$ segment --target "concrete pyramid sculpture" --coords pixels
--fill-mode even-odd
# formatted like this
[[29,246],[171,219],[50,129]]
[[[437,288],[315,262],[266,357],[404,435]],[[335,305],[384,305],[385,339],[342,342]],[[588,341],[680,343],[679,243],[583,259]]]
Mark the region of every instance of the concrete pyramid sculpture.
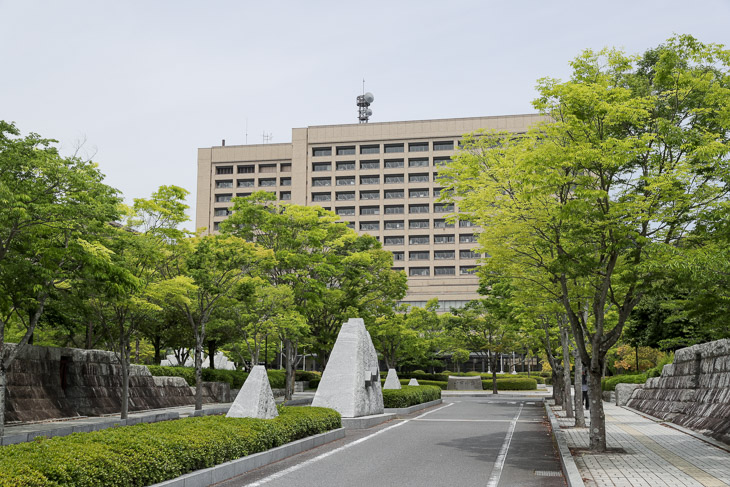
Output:
[[419,386],[417,379],[413,378],[411,378],[408,385],[411,386]]
[[388,372],[385,382],[382,389],[402,389],[396,370],[391,368]]
[[265,419],[271,419],[277,417],[278,413],[266,370],[264,366],[255,366],[244,383],[235,400],[226,416],[234,418],[243,418],[247,417]]
[[352,318],[342,325],[311,406],[333,408],[344,417],[348,418],[382,414],[384,410],[377,355],[370,336],[366,329],[362,319]]

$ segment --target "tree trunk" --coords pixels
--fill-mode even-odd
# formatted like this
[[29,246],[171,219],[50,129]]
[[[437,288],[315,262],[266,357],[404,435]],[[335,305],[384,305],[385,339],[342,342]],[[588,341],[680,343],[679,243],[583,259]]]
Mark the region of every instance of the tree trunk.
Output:
[[574,351],[575,370],[574,375],[574,387],[575,423],[575,427],[586,428],[585,417],[583,407],[582,380],[582,371],[583,373],[582,361],[576,348]]
[[2,437],[4,433],[5,421],[5,416],[6,404],[5,400],[6,392],[7,374],[2,358],[2,350],[0,350],[0,437]]
[[573,405],[571,395],[570,355],[570,345],[567,327],[561,325],[561,342],[563,353],[564,383],[564,390],[565,398],[563,404],[563,409],[565,410],[567,418],[574,418]]
[[294,381],[295,377],[294,370],[294,365],[296,351],[291,340],[285,340],[285,360],[286,369],[285,380],[285,400],[291,400],[294,390]]
[[564,401],[564,383],[562,367],[555,366],[552,371],[553,393],[553,397],[556,406],[562,406]]
[[161,362],[161,338],[159,335],[154,337],[153,341],[154,353],[154,365],[159,365]]
[[591,364],[589,371],[589,378],[588,383],[590,407],[590,450],[597,452],[605,452],[607,447],[606,442],[605,416],[603,406],[601,384],[601,376],[602,364]]
[[496,358],[493,353],[491,359],[490,357],[490,361],[492,372],[492,393],[494,394],[498,394],[497,380],[496,363]]
[[209,368],[211,369],[215,369],[214,356],[216,352],[216,341],[214,340],[210,340],[207,342],[208,346],[208,350]]
[[195,363],[195,376],[196,382],[195,405],[195,410],[202,410],[202,338],[200,337],[196,337],[195,355],[194,359]]

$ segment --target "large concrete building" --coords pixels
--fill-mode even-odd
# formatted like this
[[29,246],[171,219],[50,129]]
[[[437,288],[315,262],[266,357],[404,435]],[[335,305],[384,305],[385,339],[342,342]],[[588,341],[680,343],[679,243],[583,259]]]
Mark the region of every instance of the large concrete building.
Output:
[[479,255],[473,252],[476,229],[465,220],[449,224],[446,217],[459,209],[437,201],[440,187],[436,180],[439,166],[452,158],[463,134],[483,128],[521,133],[543,118],[538,115],[503,116],[319,126],[292,129],[292,143],[217,146],[198,149],[197,227],[214,231],[229,213],[232,197],[248,195],[257,190],[271,191],[283,202],[301,205],[318,205],[333,211],[354,230],[376,236],[394,256],[394,268],[405,271],[408,277],[409,290],[404,302],[421,307],[432,297],[438,297],[444,311],[477,297],[477,279],[473,274]]

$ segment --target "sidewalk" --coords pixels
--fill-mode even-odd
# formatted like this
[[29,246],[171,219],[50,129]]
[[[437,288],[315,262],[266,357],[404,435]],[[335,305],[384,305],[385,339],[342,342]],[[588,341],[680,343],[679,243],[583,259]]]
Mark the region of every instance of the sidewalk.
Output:
[[[566,437],[574,459],[586,486],[640,486],[644,487],[671,486],[730,486],[730,446],[723,449],[674,428],[652,420],[626,409],[603,402],[606,419],[607,442],[609,448],[622,448],[626,453],[591,454],[584,451],[575,452],[576,448],[587,449],[589,444],[588,428],[573,428],[574,419],[566,419],[562,408],[551,406]],[[589,419],[586,413],[587,424]]]

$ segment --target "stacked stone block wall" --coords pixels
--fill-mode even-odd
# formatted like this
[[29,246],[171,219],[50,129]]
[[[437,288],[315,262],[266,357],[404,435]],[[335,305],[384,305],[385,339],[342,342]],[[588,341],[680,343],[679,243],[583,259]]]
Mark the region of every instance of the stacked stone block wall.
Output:
[[692,429],[724,442],[730,444],[730,338],[680,349],[675,354],[674,362],[665,366],[660,377],[648,379],[643,388],[635,390],[628,403],[628,406],[664,420]]

